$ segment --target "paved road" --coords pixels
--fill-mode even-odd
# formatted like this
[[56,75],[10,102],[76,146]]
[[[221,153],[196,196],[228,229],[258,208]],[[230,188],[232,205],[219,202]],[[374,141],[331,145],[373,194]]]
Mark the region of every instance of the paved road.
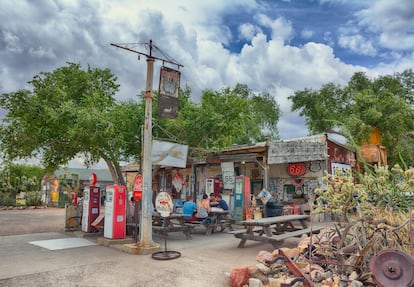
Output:
[[[128,286],[143,287],[178,286],[182,287],[227,286],[225,272],[230,272],[232,268],[247,265],[254,265],[257,254],[261,250],[273,251],[271,244],[248,243],[244,249],[237,249],[238,239],[227,233],[216,233],[208,237],[204,235],[201,229],[199,233],[193,234],[191,240],[186,240],[183,233],[173,233],[168,240],[168,250],[181,251],[181,257],[174,260],[163,261],[155,260],[149,255],[132,255],[121,251],[117,248],[98,245],[59,250],[50,250],[34,245],[30,242],[54,239],[75,238],[79,233],[63,232],[64,209],[41,209],[39,210],[0,211],[0,286]],[[153,240],[161,243],[162,251],[164,246],[162,239],[154,235]],[[97,237],[85,237],[91,242],[96,242]],[[292,247],[292,242],[288,242],[287,246]]]

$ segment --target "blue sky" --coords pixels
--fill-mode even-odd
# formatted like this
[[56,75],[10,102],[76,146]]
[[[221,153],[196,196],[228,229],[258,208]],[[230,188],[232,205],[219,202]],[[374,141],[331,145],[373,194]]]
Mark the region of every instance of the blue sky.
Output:
[[[290,103],[286,98],[295,91],[307,88],[317,89],[330,81],[344,86],[355,72],[365,72],[370,77],[401,72],[414,66],[414,1],[410,0],[303,0],[281,1],[248,0],[238,1],[207,0],[203,1],[187,0],[166,1],[162,0],[50,0],[24,1],[2,0],[0,11],[0,80],[0,93],[16,91],[23,88],[31,88],[27,84],[36,74],[63,66],[68,61],[99,68],[109,68],[117,77],[121,88],[117,97],[121,100],[133,97],[145,89],[146,62],[141,58],[140,62],[135,54],[113,47],[109,43],[142,43],[151,40],[183,66],[181,85],[188,85],[192,90],[192,99],[197,102],[203,89],[219,90],[225,87],[233,87],[238,83],[247,84],[254,92],[266,92],[274,96],[283,111],[278,127],[282,139],[304,136],[308,134],[303,118],[290,111]],[[161,64],[157,62],[154,70],[158,73]],[[154,87],[158,86],[157,73],[154,77]],[[145,46],[133,46],[141,51]]]

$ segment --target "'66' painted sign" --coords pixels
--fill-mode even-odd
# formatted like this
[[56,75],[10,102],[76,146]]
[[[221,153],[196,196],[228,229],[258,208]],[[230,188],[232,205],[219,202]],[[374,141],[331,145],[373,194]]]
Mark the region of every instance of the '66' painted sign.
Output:
[[287,171],[289,175],[294,176],[301,176],[305,174],[307,170],[306,167],[305,163],[289,163],[288,166],[288,171]]

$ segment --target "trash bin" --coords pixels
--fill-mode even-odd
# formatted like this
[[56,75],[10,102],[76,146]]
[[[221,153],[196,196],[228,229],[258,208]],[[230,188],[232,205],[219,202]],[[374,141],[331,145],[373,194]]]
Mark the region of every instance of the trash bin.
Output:
[[283,214],[283,203],[279,201],[279,200],[275,198],[271,198],[266,204],[265,209],[265,217],[269,217],[280,216]]

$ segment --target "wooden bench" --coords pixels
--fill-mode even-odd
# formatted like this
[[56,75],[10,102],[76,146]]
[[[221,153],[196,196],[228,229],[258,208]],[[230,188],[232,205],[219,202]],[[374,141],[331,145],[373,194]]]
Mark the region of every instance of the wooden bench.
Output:
[[239,234],[246,233],[246,229],[239,229],[237,230],[229,231],[226,233],[233,234]]
[[[247,229],[239,229],[237,230],[229,231],[226,233],[233,234],[242,234],[247,232]],[[258,227],[256,227],[251,231],[256,232],[261,232],[262,230],[262,228]]]
[[316,227],[301,229],[295,231],[291,231],[284,233],[278,234],[271,237],[270,237],[272,240],[281,241],[288,238],[300,236],[304,234],[317,233],[324,228],[321,225],[320,227]]
[[220,232],[223,232],[227,226],[232,232],[233,229],[230,221],[228,220],[221,220],[217,222],[212,222],[196,221],[186,222],[186,225],[194,227],[199,226],[204,226],[206,229],[206,235],[211,235],[214,231],[215,233],[216,228],[219,227],[221,228]]
[[167,236],[169,232],[182,232],[185,234],[186,238],[187,239],[191,239],[191,233],[192,227],[190,226],[184,225],[181,225],[177,226],[152,226],[152,230],[156,233],[158,233]]
[[186,221],[185,224],[191,226],[197,226],[203,224],[203,222],[201,221]]
[[258,242],[269,243],[276,247],[282,241],[285,239],[300,236],[304,234],[315,233],[319,232],[324,227],[320,226],[320,227],[307,228],[291,231],[270,236],[267,236],[261,233],[257,235],[255,234],[246,233],[246,230],[237,231],[233,233],[235,237],[241,239],[240,244],[239,242],[238,248],[243,248],[247,240],[260,241]]
[[[164,235],[168,235],[169,232],[182,232],[185,234],[186,238],[187,239],[191,239],[191,236],[192,226],[184,225],[164,226],[152,225],[152,229],[154,233],[156,233]],[[135,228],[135,223],[126,223],[127,226]],[[138,223],[138,227],[139,229],[139,225]]]
[[[226,233],[233,234],[240,234],[247,233],[247,229],[239,229],[237,230],[229,231]],[[262,227],[254,227],[252,230],[253,232],[260,233],[261,233],[262,235],[263,229]],[[270,225],[269,228],[272,229],[277,227],[277,225]]]

